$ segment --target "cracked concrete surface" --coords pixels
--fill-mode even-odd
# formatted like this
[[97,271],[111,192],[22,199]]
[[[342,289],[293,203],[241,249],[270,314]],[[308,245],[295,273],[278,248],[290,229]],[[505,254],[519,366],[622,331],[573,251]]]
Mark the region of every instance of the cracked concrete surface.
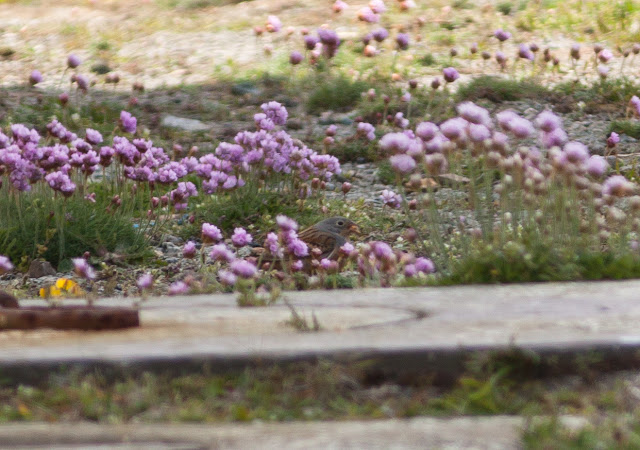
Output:
[[[179,362],[183,368],[209,365],[221,370],[257,361],[285,361],[324,358],[347,360],[373,358],[391,367],[402,361],[402,367],[414,366],[416,370],[457,371],[469,353],[479,349],[500,350],[517,348],[551,354],[583,354],[596,351],[611,356],[616,363],[636,364],[639,360],[640,334],[637,324],[640,319],[640,281],[530,284],[522,285],[286,292],[286,297],[299,313],[310,321],[313,313],[323,329],[318,333],[301,333],[286,322],[291,318],[291,311],[281,301],[273,306],[257,308],[238,308],[234,295],[220,295],[160,298],[150,299],[141,306],[141,328],[121,331],[100,332],[38,331],[7,331],[0,333],[0,369],[7,371],[32,367],[51,368],[74,364],[89,366],[120,366],[158,369]],[[100,301],[102,305],[131,305],[130,298]]]

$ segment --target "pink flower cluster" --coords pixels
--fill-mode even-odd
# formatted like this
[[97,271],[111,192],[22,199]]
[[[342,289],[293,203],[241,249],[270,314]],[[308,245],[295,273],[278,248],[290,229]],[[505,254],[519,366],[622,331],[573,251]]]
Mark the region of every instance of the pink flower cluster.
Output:
[[410,278],[422,275],[427,275],[435,272],[435,265],[430,259],[422,257],[417,258],[412,254],[393,249],[388,244],[378,241],[374,241],[368,243],[361,248],[357,258],[357,266],[361,276],[372,278],[380,277],[388,281],[389,277],[402,273],[405,277]]
[[[0,176],[7,176],[12,187],[19,191],[29,191],[34,183],[42,181],[64,196],[71,196],[77,190],[75,174],[80,172],[85,178],[100,169],[104,171],[115,162],[124,177],[138,183],[147,183],[153,188],[156,183],[164,185],[177,185],[162,202],[163,207],[170,203],[177,211],[186,209],[188,199],[199,195],[195,184],[183,179],[193,173],[202,179],[202,190],[207,194],[228,191],[244,186],[246,177],[250,175],[262,178],[271,174],[290,174],[304,180],[315,177],[327,180],[341,171],[339,161],[334,156],[318,154],[276,127],[285,125],[288,115],[286,108],[275,101],[262,104],[262,112],[256,115],[257,132],[245,131],[238,133],[234,143],[221,143],[212,154],[207,154],[199,158],[189,156],[174,161],[162,148],[154,147],[153,141],[116,135],[111,145],[100,146],[104,139],[98,131],[87,128],[84,140],[55,120],[48,124],[46,145],[42,146],[39,133],[20,124],[12,125],[9,137],[0,131]],[[129,133],[135,133],[137,120],[123,110],[120,119],[120,128]]]

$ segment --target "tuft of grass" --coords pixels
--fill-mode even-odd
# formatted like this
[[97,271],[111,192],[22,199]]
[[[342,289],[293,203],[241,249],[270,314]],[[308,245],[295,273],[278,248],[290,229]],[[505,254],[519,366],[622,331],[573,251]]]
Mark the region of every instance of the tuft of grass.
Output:
[[628,418],[609,418],[596,425],[588,425],[577,430],[572,427],[566,427],[557,417],[547,419],[531,420],[527,425],[523,434],[524,448],[532,450],[556,448],[561,449],[601,449],[635,449],[640,447],[640,428],[636,417]]
[[295,196],[271,191],[260,191],[249,194],[240,190],[234,192],[227,196],[213,197],[206,198],[197,208],[195,214],[196,218],[194,226],[184,226],[180,233],[184,237],[189,237],[200,234],[200,223],[206,222],[214,224],[226,232],[232,232],[235,227],[242,227],[261,230],[272,226],[276,215],[281,214],[296,218],[300,224],[312,224],[322,219],[321,213],[314,208],[311,201],[305,203],[301,208]]
[[342,162],[358,162],[363,160],[370,161],[376,161],[376,146],[367,141],[360,139],[355,140],[338,142],[333,148],[332,146],[330,153],[338,158]]
[[608,135],[612,132],[614,132],[632,137],[636,139],[640,139],[640,122],[636,121],[624,120],[613,120],[610,125],[607,134]]
[[639,84],[625,77],[623,77],[587,85],[581,83],[569,82],[558,84],[553,91],[570,96],[577,102],[584,102],[586,105],[585,111],[589,112],[601,110],[610,111],[623,111],[630,98],[640,90]]
[[310,113],[318,113],[326,110],[343,111],[353,109],[357,104],[361,98],[362,93],[368,89],[369,85],[362,81],[354,81],[344,76],[339,76],[335,77],[329,77],[317,81],[317,86],[310,94],[306,103],[307,109]]
[[485,243],[454,264],[451,273],[443,277],[439,282],[445,284],[506,283],[583,280],[614,280],[636,278],[640,277],[640,258],[630,253],[623,253],[586,251],[575,253],[570,253],[549,243],[524,240],[520,243],[510,242],[501,247]]
[[38,257],[43,258],[55,265],[59,265],[70,258],[80,256],[87,250],[93,255],[100,255],[109,252],[115,252],[133,259],[144,257],[148,244],[143,231],[131,215],[120,211],[108,212],[110,197],[98,195],[96,204],[91,203],[80,196],[75,196],[65,201],[62,207],[43,196],[22,193],[18,205],[13,197],[4,193],[0,198],[0,254],[4,254],[14,261],[26,265],[31,260]]
[[437,61],[434,56],[430,53],[426,53],[425,55],[418,59],[418,62],[423,66],[428,67],[436,65]]
[[395,183],[396,179],[396,175],[391,165],[387,159],[385,159],[378,164],[377,171],[377,176],[379,181],[383,184],[391,185]]
[[252,0],[162,0],[158,2],[162,7],[170,9],[192,10],[234,4],[251,1]]
[[481,76],[460,87],[456,95],[458,102],[463,101],[476,101],[480,99],[486,99],[495,103],[520,100],[530,98],[544,98],[549,97],[550,93],[547,88],[533,81],[528,80],[516,81],[494,76]]
[[497,5],[497,10],[501,13],[506,16],[510,15],[513,10],[514,6],[513,3],[506,1],[507,2],[502,2]]

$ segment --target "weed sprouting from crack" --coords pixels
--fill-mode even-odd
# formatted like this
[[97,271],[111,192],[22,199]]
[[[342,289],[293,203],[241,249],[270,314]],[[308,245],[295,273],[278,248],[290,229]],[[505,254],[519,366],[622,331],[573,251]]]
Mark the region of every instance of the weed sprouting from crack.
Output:
[[310,325],[307,318],[303,315],[298,312],[294,306],[287,300],[289,299],[284,298],[284,302],[291,312],[291,317],[286,323],[294,328],[299,331],[306,332],[316,332],[321,331],[322,328],[319,323],[317,317],[313,311],[311,314],[311,319],[312,323]]

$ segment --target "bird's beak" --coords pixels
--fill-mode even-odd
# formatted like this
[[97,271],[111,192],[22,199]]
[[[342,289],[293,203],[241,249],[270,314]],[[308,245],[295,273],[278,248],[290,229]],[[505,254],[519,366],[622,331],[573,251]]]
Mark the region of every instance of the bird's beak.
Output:
[[349,231],[354,234],[359,235],[361,234],[360,228],[355,224],[354,224],[349,227]]

